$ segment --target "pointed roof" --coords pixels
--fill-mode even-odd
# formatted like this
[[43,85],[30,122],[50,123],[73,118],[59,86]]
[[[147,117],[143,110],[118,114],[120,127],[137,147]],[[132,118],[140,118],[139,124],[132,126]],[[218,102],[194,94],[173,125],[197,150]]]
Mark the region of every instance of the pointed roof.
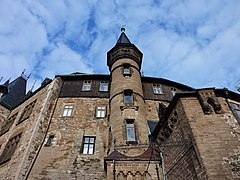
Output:
[[12,108],[19,104],[19,103],[23,101],[26,94],[26,89],[27,79],[25,79],[21,74],[21,76],[17,78],[13,81],[10,84],[9,81],[8,81],[4,83],[5,87],[7,84],[7,89],[8,89],[7,93],[0,99],[0,104],[4,104],[6,106],[11,109]]
[[[121,34],[117,41],[117,42],[113,48],[107,52],[107,64],[109,67],[110,70],[111,68],[112,64],[119,59],[124,58],[129,58],[138,63],[140,70],[141,68],[142,58],[143,56],[142,52],[133,44],[132,44],[127,36],[126,36],[125,32],[125,28],[121,28]],[[126,50],[127,48],[127,52]]]
[[126,35],[125,32],[125,28],[121,28],[121,34],[119,38],[118,39],[117,43],[115,44],[131,44],[130,40],[129,39]]

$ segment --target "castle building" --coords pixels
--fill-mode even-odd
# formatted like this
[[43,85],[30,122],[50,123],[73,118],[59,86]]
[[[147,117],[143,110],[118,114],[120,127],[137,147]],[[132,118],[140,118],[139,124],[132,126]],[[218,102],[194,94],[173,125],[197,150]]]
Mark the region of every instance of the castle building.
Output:
[[12,82],[8,81],[0,86],[0,179],[15,179],[19,180],[32,179],[58,179],[62,180],[69,179],[89,180],[98,179],[116,180],[189,179],[240,179],[240,95],[227,89],[219,89],[211,88],[197,89],[162,78],[146,77],[141,75],[142,53],[128,38],[123,27],[120,36],[115,45],[107,54],[107,64],[110,74],[92,74],[74,73],[66,75],[58,75],[52,80],[46,78],[38,89],[33,92],[26,93],[27,78],[23,74]]

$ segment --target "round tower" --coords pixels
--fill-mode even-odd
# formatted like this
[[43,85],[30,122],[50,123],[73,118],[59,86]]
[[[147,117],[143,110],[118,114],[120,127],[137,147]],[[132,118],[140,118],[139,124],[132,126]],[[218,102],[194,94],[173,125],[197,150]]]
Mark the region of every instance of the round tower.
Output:
[[117,145],[129,145],[133,146],[141,144],[146,144],[148,141],[148,129],[146,117],[146,112],[143,94],[140,69],[141,70],[142,57],[143,55],[139,49],[133,44],[129,40],[125,33],[125,29],[123,27],[121,30],[121,34],[116,44],[107,54],[107,64],[109,68],[111,75],[110,100],[110,126],[113,139],[114,137],[117,141]]

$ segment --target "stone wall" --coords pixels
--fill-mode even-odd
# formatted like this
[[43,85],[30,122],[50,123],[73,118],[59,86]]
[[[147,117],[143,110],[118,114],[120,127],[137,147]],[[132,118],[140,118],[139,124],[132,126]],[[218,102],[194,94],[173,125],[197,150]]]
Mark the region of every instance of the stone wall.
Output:
[[186,98],[181,100],[189,125],[190,125],[193,137],[193,141],[197,148],[200,156],[201,161],[206,170],[209,179],[236,179],[240,178],[239,173],[239,147],[240,143],[239,134],[239,125],[233,115],[227,103],[223,97],[216,98],[221,106],[221,113],[216,114],[213,110],[211,114],[204,114],[204,113],[197,98]]
[[162,137],[160,138],[164,138],[166,130],[167,129],[172,132],[169,138],[163,142],[161,142],[160,149],[163,153],[163,157],[165,172],[167,179],[207,179],[205,171],[201,164],[196,147],[192,141],[192,136],[191,129],[187,121],[185,112],[183,108],[182,103],[179,101],[169,117],[167,122],[164,127],[161,131]]
[[[16,135],[21,133],[21,137],[16,149],[15,153],[13,155],[10,160],[4,163],[0,167],[1,168],[0,175],[0,179],[22,179],[26,178],[27,174],[30,169],[35,157],[36,157],[37,151],[41,144],[44,139],[44,133],[45,135],[50,113],[52,110],[52,106],[54,103],[54,98],[56,99],[58,92],[59,88],[59,84],[57,79],[39,91],[30,98],[20,105],[14,109],[11,113],[12,114],[18,113],[17,117],[9,131],[0,137],[0,142],[3,142],[0,153],[2,153],[5,146],[9,139],[10,139]],[[36,103],[33,110],[28,119],[26,119],[22,122],[18,123],[19,119],[24,111],[25,107],[29,104],[36,100]]]
[[[50,135],[54,135],[55,139],[53,144],[50,146],[43,146],[40,152],[29,177],[29,179],[84,179],[105,179],[106,177],[103,159],[107,151],[108,137],[108,122],[107,118],[99,119],[95,118],[95,109],[97,105],[108,105],[108,99],[104,98],[59,98],[56,107],[45,142],[46,142]],[[82,141],[84,136],[92,136],[96,137],[95,150],[93,155],[82,154]],[[65,105],[73,105],[73,112],[71,117],[63,117],[63,110]]]
[[0,124],[2,124],[2,122],[6,120],[8,117],[11,111],[4,107],[5,106],[0,105]]

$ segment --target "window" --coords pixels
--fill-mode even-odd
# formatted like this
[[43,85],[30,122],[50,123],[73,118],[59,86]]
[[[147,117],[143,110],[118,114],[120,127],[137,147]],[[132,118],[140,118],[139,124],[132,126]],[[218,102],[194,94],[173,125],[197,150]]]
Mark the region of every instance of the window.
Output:
[[108,82],[101,81],[100,84],[99,91],[106,92],[108,91]]
[[132,90],[125,90],[124,93],[124,103],[128,104],[132,104],[133,102],[133,95]]
[[105,118],[106,114],[106,106],[104,105],[98,105],[96,108],[96,117],[99,118]]
[[71,105],[65,105],[64,108],[63,113],[63,117],[67,117],[72,116],[73,108],[73,106]]
[[91,89],[91,81],[85,81],[83,82],[82,91],[90,91]]
[[131,69],[129,64],[124,64],[123,67],[123,75],[126,76],[130,76],[131,74]]
[[13,124],[16,118],[18,113],[17,113],[13,115],[9,118],[8,119],[7,121],[4,121],[0,131],[0,135],[2,135],[8,131],[9,131],[9,130]]
[[176,88],[171,88],[172,95],[174,96],[176,93]]
[[50,135],[48,138],[47,142],[46,142],[45,146],[52,146],[54,142],[54,137],[55,139],[54,135]]
[[162,94],[161,88],[159,84],[153,84],[153,93],[156,94]]
[[10,160],[14,153],[20,140],[21,134],[19,134],[9,140],[6,145],[5,148],[2,153],[0,157],[0,164],[2,164]]
[[32,112],[36,102],[36,100],[34,101],[25,107],[25,108],[17,124],[18,124],[29,118]]
[[136,142],[135,128],[134,121],[135,120],[126,120],[126,128],[127,138],[127,142],[131,142],[130,143],[132,142]]
[[234,113],[238,121],[240,122],[240,105],[238,104],[237,104],[230,102],[230,105],[231,107],[234,111]]
[[95,144],[95,137],[91,137],[85,136],[83,139],[83,149],[82,153],[85,154],[94,154]]

